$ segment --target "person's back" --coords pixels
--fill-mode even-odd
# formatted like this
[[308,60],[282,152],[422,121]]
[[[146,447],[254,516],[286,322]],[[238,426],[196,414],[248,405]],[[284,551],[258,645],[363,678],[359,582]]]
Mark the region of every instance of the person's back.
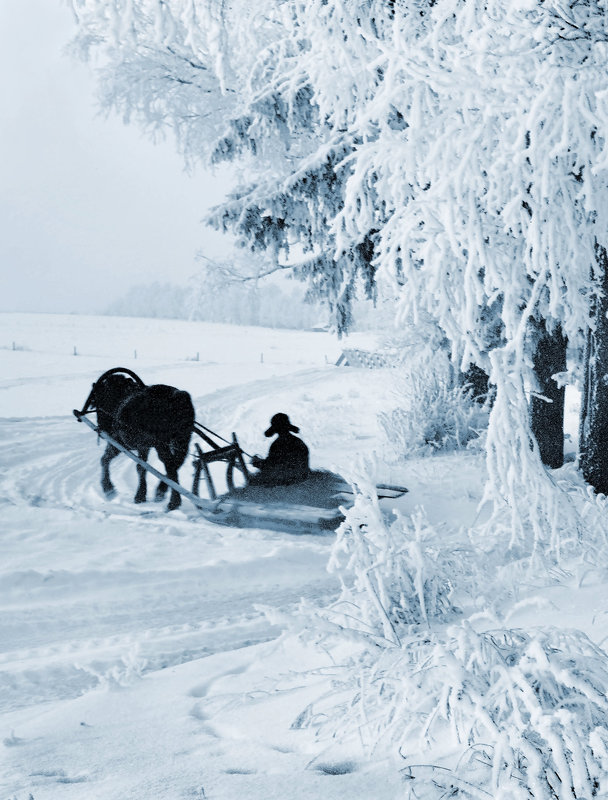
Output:
[[305,479],[309,473],[309,449],[303,441],[289,432],[278,434],[276,439],[271,445],[265,462],[264,473],[268,474],[272,473],[276,478],[277,483],[286,484]]
[[271,445],[266,459],[254,458],[251,463],[260,469],[260,473],[252,478],[253,483],[271,486],[276,485],[284,485],[304,480],[309,476],[309,450],[305,443],[299,438],[292,434],[299,432],[299,428],[291,424],[287,415],[280,413],[272,416],[271,427],[264,433],[268,437],[277,435],[276,439]]

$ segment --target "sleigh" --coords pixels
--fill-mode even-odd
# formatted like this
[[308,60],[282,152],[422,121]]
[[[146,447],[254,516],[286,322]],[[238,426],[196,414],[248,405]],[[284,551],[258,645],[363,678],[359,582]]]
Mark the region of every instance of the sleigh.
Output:
[[[89,408],[88,400],[81,410],[73,410],[75,417],[149,473],[159,479],[191,502],[206,519],[215,523],[236,527],[287,530],[298,532],[314,532],[335,530],[344,519],[344,509],[353,503],[353,488],[338,475],[324,470],[312,471],[307,479],[289,485],[275,486],[263,486],[250,483],[251,475],[245,459],[249,455],[240,447],[235,433],[229,441],[195,420],[192,430],[194,441],[192,489],[188,489],[170,478],[116,440],[112,435],[100,429],[88,416],[96,408]],[[403,487],[379,484],[377,488],[379,498],[398,498],[408,490]],[[216,487],[217,464],[225,465],[225,491],[219,494]],[[143,381],[129,369],[116,368],[110,372],[124,373],[143,385]],[[201,497],[199,493],[203,481],[207,497]]]

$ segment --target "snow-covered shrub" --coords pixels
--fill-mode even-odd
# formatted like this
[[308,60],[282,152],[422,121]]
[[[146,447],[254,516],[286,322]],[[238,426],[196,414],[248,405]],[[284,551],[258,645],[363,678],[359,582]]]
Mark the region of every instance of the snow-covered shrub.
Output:
[[[570,800],[606,796],[608,789],[608,655],[579,631],[562,631],[552,628],[529,631],[503,629],[479,634],[466,622],[442,632],[424,632],[411,637],[399,647],[368,654],[368,661],[361,663],[356,687],[349,684],[350,702],[342,702],[338,708],[329,708],[336,698],[329,695],[312,709],[311,719],[324,720],[322,733],[331,722],[332,734],[343,738],[354,734],[377,756],[399,753],[404,762],[405,797],[422,800],[453,796],[474,800],[485,797],[497,800]],[[428,763],[428,751],[433,748],[433,765]]]
[[382,412],[379,416],[379,421],[385,431],[389,441],[399,456],[404,457],[442,450],[461,449],[480,437],[480,433],[487,425],[487,410],[474,400],[466,387],[454,385],[450,372],[435,360],[425,362],[399,380],[400,405],[388,412]]
[[[411,741],[428,742],[446,737],[466,748],[453,774],[477,784],[484,777],[482,786],[495,800],[525,798],[560,800],[606,795],[608,775],[606,716],[608,712],[608,663],[606,653],[597,647],[580,631],[567,632],[551,629],[531,631],[503,630],[490,633],[477,633],[467,624],[452,630],[447,641],[435,643],[425,666],[415,679],[417,694],[408,692],[400,740],[401,752],[408,757],[404,748],[411,748]],[[459,785],[461,797],[478,797],[478,792]]]
[[341,626],[368,636],[386,646],[399,645],[402,636],[407,634],[412,626],[423,624],[427,626],[454,616],[456,610],[452,601],[454,577],[463,573],[464,551],[446,549],[439,532],[432,527],[421,509],[408,518],[398,513],[390,523],[384,518],[372,489],[358,493],[353,507],[345,511],[345,520],[339,528],[328,568],[338,573],[342,583],[342,592],[338,601],[322,612],[325,618]]

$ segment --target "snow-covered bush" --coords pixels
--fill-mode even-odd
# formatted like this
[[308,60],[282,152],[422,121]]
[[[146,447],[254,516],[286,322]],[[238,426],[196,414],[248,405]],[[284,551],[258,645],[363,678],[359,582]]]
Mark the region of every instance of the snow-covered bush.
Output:
[[[475,800],[485,797],[501,800],[568,800],[606,796],[608,789],[608,655],[579,631],[566,632],[551,628],[528,631],[503,629],[479,633],[465,622],[446,631],[418,633],[402,643],[401,647],[371,652],[360,663],[355,686],[351,669],[346,693],[351,700],[332,707],[338,695],[336,691],[313,706],[308,718],[318,721],[320,733],[338,735],[342,741],[353,734],[377,757],[397,752],[404,761],[405,797],[429,800],[451,796]],[[428,763],[428,751],[433,748],[434,764]]]
[[373,490],[358,493],[353,507],[345,511],[345,520],[338,530],[328,569],[338,573],[343,584],[339,600],[321,613],[328,620],[385,646],[398,645],[413,627],[423,623],[425,627],[453,617],[456,612],[452,599],[454,576],[464,573],[464,562],[469,558],[463,550],[450,550],[445,547],[440,534],[429,523],[421,509],[409,518],[399,514],[390,522],[384,518]]
[[[340,642],[349,641],[349,657],[339,672],[329,693],[311,704],[298,718],[298,725],[314,726],[322,739],[361,742],[369,756],[380,757],[399,755],[403,759],[404,797],[428,800],[451,796],[474,800],[486,797],[501,800],[569,800],[608,796],[608,655],[582,632],[549,628],[476,630],[467,618],[456,624],[455,596],[466,613],[467,597],[475,599],[488,592],[488,566],[492,563],[492,593],[501,594],[519,569],[531,570],[546,563],[528,558],[508,564],[508,552],[487,551],[485,558],[451,544],[450,530],[432,528],[421,509],[410,517],[396,515],[390,522],[383,515],[373,493],[373,480],[353,479],[357,495],[353,508],[347,510],[331,555],[330,568],[338,572],[343,586],[339,600],[326,609],[314,611],[315,624],[305,626],[327,642],[333,640],[341,654]],[[595,560],[606,556],[606,530],[600,519],[604,504],[589,501],[582,486],[572,489],[573,501],[584,505],[593,525],[592,548]]]
[[471,393],[466,387],[455,385],[449,370],[436,359],[426,361],[402,377],[399,383],[400,405],[390,411],[380,413],[379,420],[399,458],[442,450],[453,450],[462,448],[480,437],[480,433],[487,425],[488,414],[486,409],[473,399]]
[[581,631],[565,632],[552,629],[531,631],[503,630],[479,634],[466,624],[450,630],[445,642],[438,641],[432,645],[420,672],[408,680],[410,690],[396,702],[404,703],[399,745],[402,756],[413,750],[412,742],[448,741],[461,746],[460,760],[453,773],[462,797],[479,797],[478,791],[459,784],[459,776],[488,791],[495,800],[525,798],[560,800],[605,795],[608,777],[606,715],[608,711],[608,665],[606,653],[597,647]]

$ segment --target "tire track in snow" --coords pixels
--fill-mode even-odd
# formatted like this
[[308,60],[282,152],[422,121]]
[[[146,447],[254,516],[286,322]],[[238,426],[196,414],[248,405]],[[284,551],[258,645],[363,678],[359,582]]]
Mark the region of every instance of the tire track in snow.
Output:
[[[116,501],[108,502],[100,487],[100,459],[106,446],[102,440],[98,447],[94,434],[84,425],[77,426],[76,420],[70,417],[0,420],[0,440],[7,455],[3,456],[3,471],[0,497],[13,503],[61,509],[72,509],[80,513],[95,512],[106,515],[120,512],[138,516],[152,509],[160,515],[164,506],[150,503],[144,508],[134,505],[133,500],[137,483],[136,466],[127,458],[116,458],[111,465],[112,478],[117,490]],[[156,480],[152,478],[148,480],[149,498],[153,496]],[[183,468],[186,475],[190,467],[187,463]],[[153,464],[158,465],[158,461],[153,457]]]
[[269,394],[283,391],[296,389],[316,383],[326,381],[335,376],[331,368],[315,369],[303,370],[285,375],[236,384],[217,390],[208,394],[194,398],[195,404],[200,411],[204,411],[226,407],[230,410],[247,401],[269,396]]
[[[260,604],[289,611],[295,608],[303,597],[316,600],[333,596],[335,587],[319,577],[320,565],[317,574],[268,591],[256,586],[246,587],[241,574],[231,578],[232,590],[211,594],[201,591],[200,579],[193,579],[195,586],[184,581],[177,591],[153,573],[149,578],[148,591],[118,592],[119,580],[113,591],[101,592],[97,586],[91,593],[68,589],[65,598],[20,605],[15,597],[9,620],[0,624],[0,639],[8,649],[0,655],[0,713],[50,700],[68,699],[101,685],[126,683],[151,671],[166,668],[219,652],[237,649],[273,639],[280,633],[257,608]],[[157,595],[156,604],[150,603],[151,594]]]
[[[159,628],[146,628],[138,618],[137,607],[132,608],[129,616],[135,621],[133,633],[77,639],[65,638],[66,632],[60,630],[56,639],[45,647],[6,651],[0,660],[0,714],[46,702],[76,698],[85,692],[102,686],[126,684],[150,672],[164,669],[221,652],[236,650],[271,640],[280,633],[280,629],[271,626],[263,615],[254,611],[253,604],[263,602],[288,612],[297,604],[296,596],[307,592],[290,592],[291,604],[284,595],[248,597],[243,599],[252,601],[251,611],[240,615],[236,613],[219,620],[184,623],[188,613],[187,608],[176,607],[174,617],[180,623]],[[87,622],[86,634],[103,627],[104,619]],[[311,593],[318,599],[326,594],[330,597],[323,586]],[[113,632],[118,626],[118,619],[107,619],[108,627]]]

